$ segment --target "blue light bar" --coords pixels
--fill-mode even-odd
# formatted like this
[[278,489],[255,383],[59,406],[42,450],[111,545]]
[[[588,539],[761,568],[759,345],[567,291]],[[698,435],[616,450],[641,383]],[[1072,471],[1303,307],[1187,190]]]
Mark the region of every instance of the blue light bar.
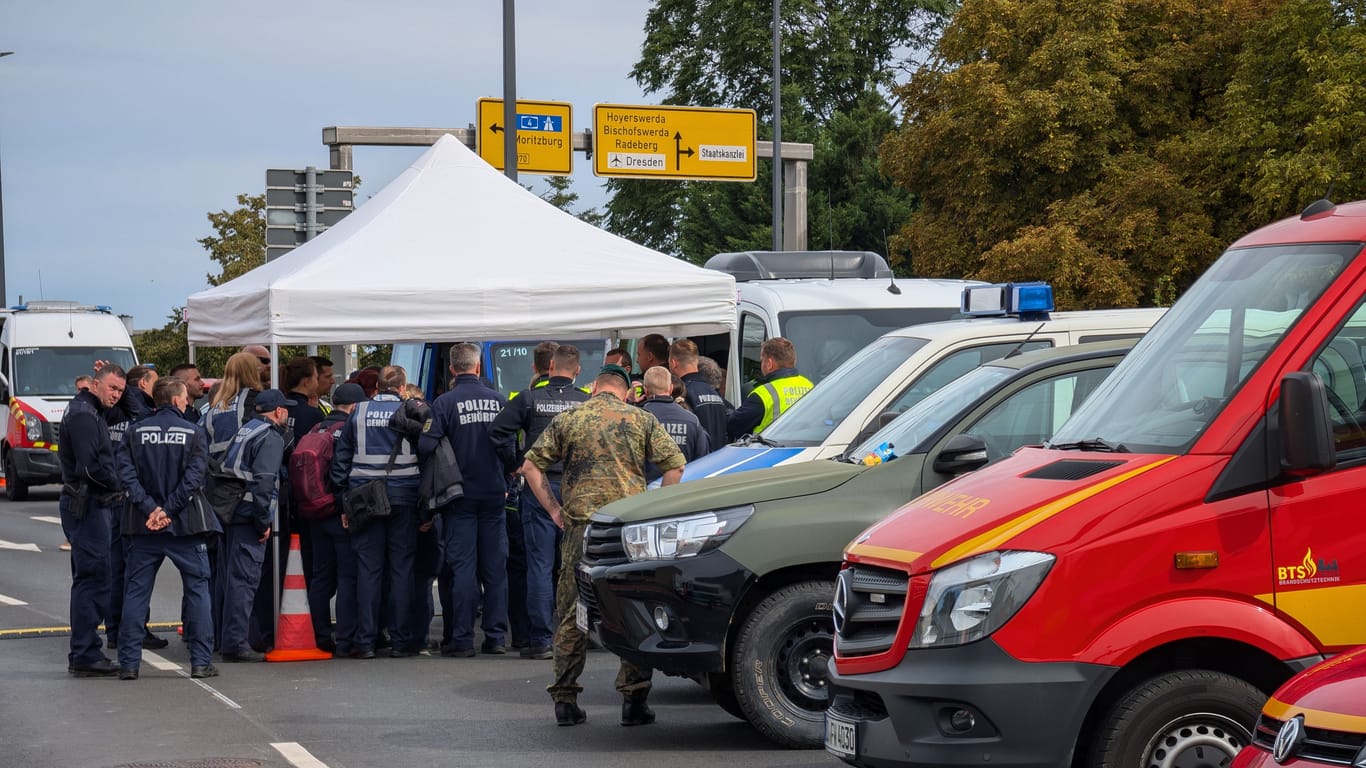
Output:
[[972,317],[997,317],[1015,315],[1028,320],[1045,319],[1054,308],[1053,291],[1049,284],[1042,282],[1006,283],[983,286],[970,286],[963,289],[961,304],[962,315]]
[[1013,313],[1024,315],[1047,313],[1054,310],[1054,303],[1053,290],[1049,284],[1042,282],[1006,284],[1009,294],[1007,305]]

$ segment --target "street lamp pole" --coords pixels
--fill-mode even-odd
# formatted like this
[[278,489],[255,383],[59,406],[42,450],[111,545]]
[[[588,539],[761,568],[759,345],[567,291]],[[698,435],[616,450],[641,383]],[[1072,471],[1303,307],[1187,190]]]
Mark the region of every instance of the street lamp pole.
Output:
[[[6,299],[4,247],[3,208],[3,186],[0,182],[0,306],[7,304]],[[14,51],[0,51],[0,57],[12,55]]]
[[773,40],[772,61],[773,119],[772,194],[772,251],[783,251],[783,162],[781,156],[781,63],[780,50],[781,40],[780,17],[781,0],[773,0],[773,13],[772,32]]

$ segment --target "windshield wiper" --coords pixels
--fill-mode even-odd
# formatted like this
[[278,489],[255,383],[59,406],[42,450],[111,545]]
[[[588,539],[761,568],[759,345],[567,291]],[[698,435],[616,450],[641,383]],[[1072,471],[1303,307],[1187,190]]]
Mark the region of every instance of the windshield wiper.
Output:
[[1073,450],[1120,453],[1126,453],[1131,451],[1121,444],[1113,443],[1100,438],[1063,443],[1046,442],[1044,446],[1049,449],[1062,450]]
[[767,439],[760,435],[751,433],[741,438],[737,443],[742,446],[748,446],[753,443],[758,443],[767,447],[785,447],[780,443]]

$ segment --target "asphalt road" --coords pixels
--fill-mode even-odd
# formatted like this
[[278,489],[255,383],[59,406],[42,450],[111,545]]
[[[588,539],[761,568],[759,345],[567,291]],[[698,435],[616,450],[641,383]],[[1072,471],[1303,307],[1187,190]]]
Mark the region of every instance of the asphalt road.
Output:
[[[27,503],[0,502],[0,766],[35,768],[78,766],[160,768],[360,768],[364,766],[519,766],[695,768],[704,764],[802,768],[841,765],[823,752],[777,750],[748,726],[715,707],[708,694],[692,682],[658,676],[651,700],[659,721],[651,726],[624,728],[619,725],[620,699],[612,688],[616,659],[603,651],[590,654],[581,700],[589,722],[573,728],[557,728],[545,689],[551,663],[508,656],[450,660],[438,656],[377,660],[218,665],[223,675],[202,682],[188,679],[189,653],[180,641],[161,652],[144,654],[140,680],[74,679],[66,671],[70,556],[57,548],[62,542],[54,488],[37,490]],[[150,620],[172,624],[179,619],[179,585],[176,570],[167,563],[160,572]]]

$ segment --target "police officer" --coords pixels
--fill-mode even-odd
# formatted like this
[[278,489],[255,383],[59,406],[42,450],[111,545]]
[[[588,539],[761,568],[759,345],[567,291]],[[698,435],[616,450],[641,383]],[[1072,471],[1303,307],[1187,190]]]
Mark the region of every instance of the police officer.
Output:
[[112,515],[124,496],[115,465],[113,446],[104,414],[122,397],[126,382],[125,372],[118,365],[106,364],[97,371],[89,388],[75,394],[59,427],[58,457],[61,466],[63,485],[59,506],[64,533],[71,546],[72,586],[70,596],[71,633],[68,671],[76,677],[113,676],[118,669],[103,653],[97,629],[101,619],[108,615],[111,589],[111,553]]
[[[708,435],[711,450],[716,450],[727,443],[727,419],[731,410],[730,406],[700,370],[701,361],[696,343],[685,338],[674,341],[670,348],[668,363],[670,371],[682,380],[686,389],[685,398],[687,405],[695,415]],[[689,461],[697,457],[689,456]]]
[[[153,410],[150,392],[157,375],[151,368],[139,365],[126,372],[124,392],[116,404],[104,412],[111,442],[116,453],[122,444],[123,438],[132,424],[150,415]],[[105,624],[108,648],[118,648],[126,582],[126,567],[127,533],[122,530],[121,514],[114,514],[111,519],[111,590]],[[147,631],[141,645],[149,649],[163,649],[169,642]],[[101,361],[96,364],[102,367],[108,363]]]
[[[651,413],[623,402],[631,385],[628,372],[616,365],[604,365],[594,383],[594,394],[587,402],[555,418],[527,453],[522,468],[529,489],[535,494],[555,524],[563,529],[561,588],[556,595],[560,620],[553,641],[553,681],[547,689],[555,703],[556,721],[563,727],[585,722],[586,715],[576,702],[582,687],[578,682],[586,661],[587,637],[576,625],[575,569],[582,557],[582,539],[588,519],[601,505],[645,491],[644,464],[651,461],[661,469],[663,486],[680,482],[685,461],[676,444]],[[654,722],[654,713],[645,702],[650,688],[651,671],[622,660],[615,687],[623,696],[622,725],[642,725]],[[555,497],[544,471],[558,461],[564,461],[562,480],[563,507]]]
[[264,662],[264,655],[247,646],[248,621],[260,581],[266,546],[277,514],[280,471],[285,449],[284,429],[288,418],[288,407],[295,403],[273,388],[260,393],[254,400],[254,417],[239,429],[227,448],[222,468],[246,482],[246,491],[226,528],[220,554],[221,617],[217,624],[222,660],[229,662]]
[[174,366],[171,370],[169,375],[182,381],[186,385],[188,403],[184,411],[184,416],[187,420],[198,423],[202,414],[195,404],[204,394],[206,389],[203,379],[195,363],[186,363]]
[[762,342],[760,353],[761,376],[751,392],[729,418],[727,424],[728,440],[733,441],[747,434],[758,434],[814,386],[811,381],[796,371],[796,351],[790,341],[782,337],[775,337]]
[[[691,461],[707,454],[710,450],[709,437],[695,414],[678,404],[672,396],[673,378],[669,371],[657,365],[647,370],[644,375],[644,384],[647,396],[640,406],[654,415],[673,439],[687,461]],[[652,482],[660,478],[662,473],[654,463],[646,463],[646,481]]]
[[[523,569],[519,569],[509,554],[509,622],[515,647],[521,639],[521,657],[532,659],[551,659],[552,618],[561,534],[533,493],[523,491],[518,513],[525,554]],[[502,452],[516,452],[519,432],[524,436],[523,447],[530,447],[556,416],[586,401],[589,395],[573,385],[581,369],[579,349],[571,345],[560,345],[552,354],[548,379],[544,385],[516,395],[493,421],[489,436]],[[563,466],[557,463],[546,468],[545,473],[557,500]]]
[[[352,527],[344,509],[343,524],[348,526],[356,563],[356,626],[351,655],[355,658],[374,658],[380,626],[388,626],[392,657],[415,656],[423,647],[411,636],[411,606],[414,599],[413,572],[419,523],[417,508],[420,479],[416,452],[407,440],[389,427],[390,419],[403,403],[399,394],[406,384],[406,373],[400,366],[387,366],[380,370],[377,393],[372,400],[358,404],[342,429],[337,442],[330,476],[336,487],[353,488],[383,478],[391,510],[389,517],[370,520],[361,528]],[[387,581],[388,601],[381,595]]]
[[484,638],[482,652],[492,654],[505,654],[508,628],[507,532],[504,516],[507,474],[511,471],[516,453],[496,449],[489,436],[492,422],[507,404],[501,394],[480,380],[480,347],[469,343],[453,344],[450,353],[450,369],[455,378],[451,389],[433,401],[433,418],[427,423],[419,442],[419,452],[424,456],[434,451],[442,435],[448,438],[463,476],[464,496],[441,509],[446,566],[451,573],[453,610],[451,638],[441,652],[446,657],[474,656],[474,620],[482,598]]
[[126,620],[122,622],[119,649],[119,677],[124,680],[137,679],[145,629],[143,618],[149,607],[157,569],[168,556],[181,574],[183,586],[183,620],[191,657],[191,678],[207,678],[219,674],[211,663],[212,629],[208,553],[204,534],[222,531],[215,514],[194,505],[191,498],[202,489],[207,465],[207,436],[197,424],[187,423],[182,414],[189,403],[186,385],[175,377],[158,380],[152,389],[156,412],[133,425],[117,454],[119,473],[128,495],[123,526],[128,543],[126,567],[127,575],[125,601]]

